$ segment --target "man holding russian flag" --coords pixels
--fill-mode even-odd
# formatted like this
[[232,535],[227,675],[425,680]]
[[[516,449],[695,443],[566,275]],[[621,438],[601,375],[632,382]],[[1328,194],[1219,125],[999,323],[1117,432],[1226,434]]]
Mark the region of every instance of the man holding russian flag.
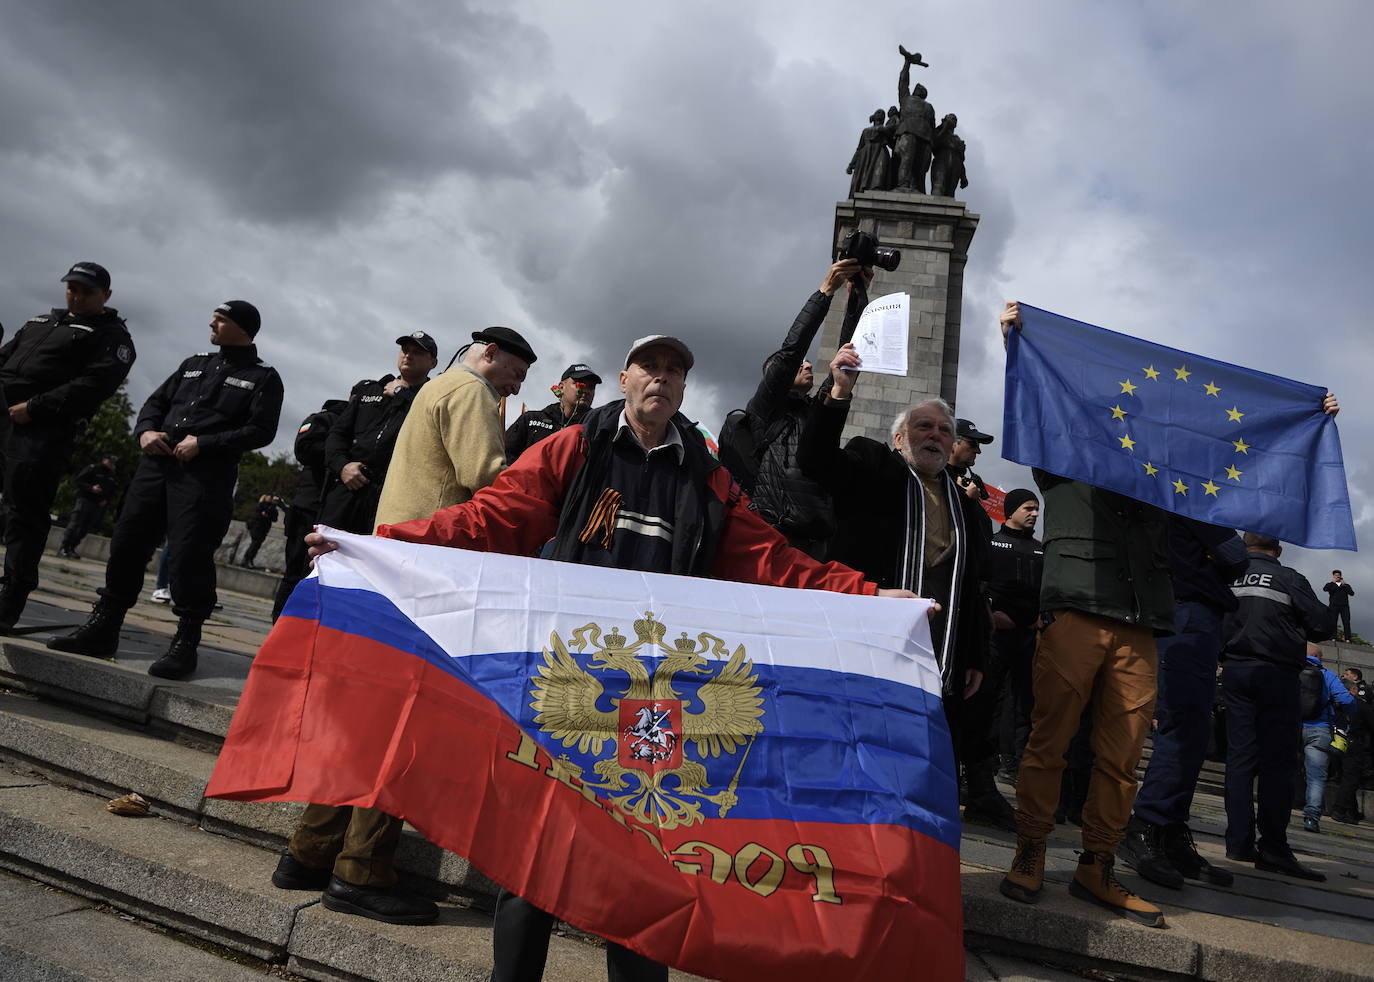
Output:
[[[620,870],[623,881],[647,875],[660,889],[620,898],[576,897],[601,888],[557,870],[558,887],[544,888],[537,872],[523,871],[523,881],[552,911],[504,889],[497,903],[494,938],[496,982],[541,979],[555,915],[625,942],[607,944],[608,974],[618,980],[667,980],[665,961],[716,977],[820,979],[842,964],[867,969],[915,954],[893,948],[918,942],[935,978],[963,977],[953,764],[923,615],[936,608],[926,603],[898,629],[885,628],[881,619],[833,626],[818,640],[811,616],[790,618],[796,636],[759,624],[751,663],[742,644],[717,676],[684,682],[685,673],[712,676],[687,634],[672,642],[652,612],[635,621],[633,645],[613,629],[595,660],[579,660],[590,624],[565,645],[556,635],[531,673],[533,692],[486,668],[498,703],[502,685],[515,690],[507,709],[521,724],[529,714],[566,747],[546,771],[611,813],[604,800],[627,802],[611,817],[624,828],[627,815],[675,868],[712,888],[735,877],[753,896],[770,897],[788,874],[814,876],[814,884],[786,901],[804,903],[810,918],[865,918],[817,931],[835,937],[797,938],[796,951],[771,950],[742,907],[729,918],[673,897],[680,888],[671,870]],[[516,556],[545,555],[563,563],[914,600],[908,590],[882,590],[847,566],[815,562],[769,527],[679,410],[694,357],[685,342],[653,334],[632,343],[619,379],[624,401],[604,406],[532,448],[471,500],[417,520],[379,527],[377,537]],[[689,797],[714,804],[720,818],[771,819],[796,834],[840,810],[819,798],[852,799],[854,812],[874,816],[892,799],[890,826],[855,823],[857,841],[878,846],[842,872],[823,847],[801,841],[775,851],[745,835],[734,855],[705,839],[711,821]],[[809,700],[798,688],[824,685],[816,667],[845,672],[859,662],[877,696],[858,698],[843,712],[845,732],[828,735],[825,714],[801,710],[787,734],[769,735],[760,717],[790,715]],[[816,641],[837,652],[846,636],[869,638],[901,631],[908,653],[887,661],[879,645],[858,657],[818,656],[801,676],[784,666],[806,662]],[[626,672],[631,682],[619,704],[620,724],[607,720],[603,688],[574,706],[576,686],[592,682],[583,664]],[[559,567],[538,563],[539,571],[524,573],[529,634],[547,636],[534,605],[548,596],[529,581]],[[659,768],[638,801],[616,793],[645,761]],[[642,664],[625,654],[643,647],[663,649],[637,700],[631,699]],[[726,750],[735,753],[734,778],[718,792],[709,768]],[[585,769],[577,752],[600,749],[604,741],[620,744],[620,755]],[[519,749],[504,756],[533,766],[545,746],[522,734]],[[748,782],[766,766],[776,799],[770,806]],[[825,615],[828,601],[800,593],[784,604]],[[620,927],[632,907],[649,908],[667,903],[656,923],[638,909],[638,928]],[[307,539],[315,557],[335,551],[336,543],[317,531]],[[499,882],[523,882],[494,869],[475,849],[472,858]],[[912,809],[911,787],[933,789],[932,799]],[[693,740],[701,761],[684,761],[684,747]],[[577,914],[600,901],[595,924]],[[825,673],[843,689],[854,675]],[[932,842],[911,851],[914,830]],[[807,784],[802,768],[815,768],[817,784]],[[799,918],[775,906],[782,923]],[[685,825],[681,842],[669,833]]]

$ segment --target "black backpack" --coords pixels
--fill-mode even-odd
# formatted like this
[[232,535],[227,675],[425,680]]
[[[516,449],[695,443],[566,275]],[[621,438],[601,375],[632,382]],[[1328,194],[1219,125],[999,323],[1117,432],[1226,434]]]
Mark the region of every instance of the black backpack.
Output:
[[1328,700],[1325,678],[1322,669],[1309,665],[1301,671],[1299,677],[1300,699],[1300,719],[1304,722],[1318,718],[1322,713]]

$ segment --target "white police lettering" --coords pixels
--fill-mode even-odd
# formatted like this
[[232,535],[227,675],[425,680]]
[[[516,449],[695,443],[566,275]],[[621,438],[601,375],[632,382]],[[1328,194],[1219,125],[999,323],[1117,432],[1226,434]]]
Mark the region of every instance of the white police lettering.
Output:
[[1263,586],[1267,587],[1272,585],[1272,574],[1266,573],[1247,573],[1236,580],[1232,585],[1237,587],[1242,586]]
[[225,378],[225,385],[230,385],[247,390],[253,390],[255,387],[255,383],[244,379],[232,377]]
[[544,420],[533,419],[529,421],[530,425],[549,429],[553,429],[552,424]]
[[1012,544],[995,540],[992,540],[992,546],[1009,550],[1014,548]]
[[198,378],[203,374],[203,370],[189,370],[183,373],[183,378]]
[[370,395],[361,397],[359,401],[363,403],[378,403],[382,401],[384,397],[381,395]]

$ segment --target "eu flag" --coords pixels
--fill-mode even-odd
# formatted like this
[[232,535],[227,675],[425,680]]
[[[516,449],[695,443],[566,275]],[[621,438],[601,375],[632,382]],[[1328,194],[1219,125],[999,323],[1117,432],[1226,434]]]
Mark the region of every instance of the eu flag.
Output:
[[1110,490],[1208,523],[1262,533],[1308,548],[1356,549],[1356,543],[1336,421],[1321,410],[1325,389],[1165,347],[1021,304],[1022,330],[1010,332],[1006,370],[1004,416],[1004,457]]

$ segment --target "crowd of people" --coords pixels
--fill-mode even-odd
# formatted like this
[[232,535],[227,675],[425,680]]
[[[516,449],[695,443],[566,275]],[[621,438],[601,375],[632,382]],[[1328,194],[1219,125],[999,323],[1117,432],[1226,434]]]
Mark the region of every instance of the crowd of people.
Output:
[[[1331,634],[1353,591],[1336,570],[1323,605],[1304,578],[1280,562],[1282,545],[1266,535],[1211,526],[1081,482],[1034,469],[1034,487],[1008,490],[1000,529],[988,517],[986,484],[971,468],[994,439],[939,398],[920,399],[891,422],[890,441],[842,437],[863,370],[850,338],[873,271],[845,259],[832,264],[763,368],[757,390],[721,444],[722,465],[680,409],[695,357],[684,339],[654,334],[632,342],[617,375],[621,399],[595,407],[601,375],[581,362],[563,371],[549,406],[521,414],[504,433],[497,405],[519,391],[537,355],[523,336],[503,326],[483,329],[438,376],[439,344],[424,331],[398,337],[395,373],[360,382],[301,421],[294,444],[301,477],[290,503],[264,495],[256,507],[248,565],[283,503],[288,556],[272,614],[279,616],[313,557],[334,547],[315,525],[399,539],[637,570],[936,601],[929,626],[960,778],[965,819],[1015,832],[1017,849],[1001,892],[1026,904],[1041,898],[1049,832],[1066,819],[1083,828],[1071,894],[1145,925],[1163,926],[1161,909],[1123,886],[1114,872],[1118,854],[1149,882],[1178,890],[1190,879],[1228,886],[1234,874],[1199,853],[1188,825],[1192,799],[1211,736],[1218,666],[1226,726],[1226,858],[1297,878],[1324,878],[1294,857],[1286,832],[1302,759],[1306,829],[1319,832],[1330,760],[1344,751],[1332,817],[1354,822],[1371,743],[1370,696],[1357,669],[1338,679],[1310,655]],[[195,673],[201,625],[215,604],[214,552],[228,525],[240,455],[274,439],[283,393],[280,376],[257,356],[258,311],[244,300],[229,300],[210,313],[211,352],[190,355],[142,405],[134,430],[142,455],[114,528],[104,587],[84,625],[48,643],[55,650],[112,658],[152,553],[163,537],[178,630],[151,675],[181,679]],[[14,628],[35,585],[54,492],[76,429],[123,380],[134,360],[133,341],[109,301],[110,274],[94,263],[77,263],[66,274],[68,306],[30,320],[0,351],[0,379],[11,407],[4,442],[5,580],[0,592],[0,629]],[[278,888],[319,890],[328,908],[405,925],[434,921],[436,907],[397,888],[394,860],[402,822],[380,810],[309,805],[272,878]],[[552,917],[506,893],[497,902],[495,979],[540,978]],[[77,477],[81,500],[61,549],[70,555],[116,493],[109,458]],[[841,343],[820,386],[807,353],[838,291],[848,291]],[[665,979],[667,969],[613,944],[606,955],[613,978]],[[1003,337],[1020,325],[1014,302],[1000,315]],[[1140,787],[1136,769],[1152,733],[1153,749]],[[1016,787],[1014,804],[998,789],[997,776]],[[1340,406],[1329,392],[1320,409],[1334,416]]]

